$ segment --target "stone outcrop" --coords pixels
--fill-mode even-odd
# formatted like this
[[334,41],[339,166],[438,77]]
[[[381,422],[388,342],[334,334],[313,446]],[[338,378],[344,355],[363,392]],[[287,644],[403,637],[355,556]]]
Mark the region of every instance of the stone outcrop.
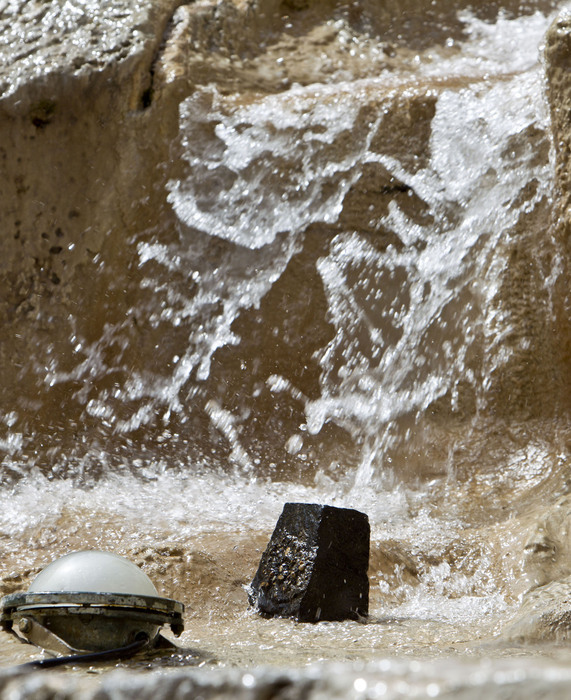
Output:
[[174,2],[140,2],[135,9],[128,3],[67,4],[16,2],[3,8],[0,23],[2,42],[0,73],[0,117],[2,185],[0,199],[3,227],[3,254],[0,266],[2,285],[0,316],[4,321],[39,311],[40,297],[49,299],[76,274],[77,266],[89,263],[100,252],[107,237],[129,219],[136,193],[133,179],[142,186],[138,165],[150,166],[141,143],[141,133],[152,77],[152,65]]
[[554,581],[536,589],[526,595],[516,616],[502,632],[502,638],[512,642],[532,644],[539,642],[568,642],[571,638],[571,577],[562,580]]
[[[221,331],[207,369],[184,372],[180,357],[194,358],[203,350],[199,327],[215,328],[231,303],[221,295],[209,308],[210,317],[190,316],[179,308],[201,292],[195,280],[204,271],[141,263],[140,249],[148,243],[163,249],[182,240],[193,242],[192,255],[213,274],[220,264],[244,264],[236,278],[247,278],[258,262],[233,242],[201,234],[178,218],[168,200],[167,183],[185,175],[178,108],[200,86],[212,85],[222,110],[286,91],[294,85],[338,85],[348,80],[414,70],[416,57],[429,45],[462,40],[466,25],[457,11],[468,4],[480,18],[494,19],[501,8],[515,14],[553,6],[546,0],[529,7],[515,0],[501,3],[362,2],[357,8],[324,1],[207,2],[183,3],[176,0],[46,3],[15,1],[0,6],[0,213],[2,224],[2,255],[0,259],[0,316],[6,339],[0,347],[0,439],[14,476],[29,462],[58,475],[84,471],[86,455],[91,476],[105,469],[95,455],[100,448],[119,464],[145,455],[161,435],[164,459],[215,459],[221,464],[242,453],[244,463],[270,465],[267,470],[286,475],[342,462],[347,469],[359,462],[360,438],[331,419],[315,434],[304,433],[301,450],[294,432],[306,421],[305,403],[319,399],[324,372],[317,359],[335,335],[318,261],[328,254],[332,237],[352,231],[375,251],[404,244],[380,222],[394,204],[417,226],[431,220],[425,201],[413,187],[373,160],[365,165],[345,194],[338,218],[309,224],[266,294],[234,310],[235,320]],[[542,285],[554,255],[539,239],[550,209],[547,202],[514,226],[512,256],[503,277],[495,318],[506,318],[514,329],[502,339],[512,358],[494,368],[482,398],[473,384],[462,382],[426,409],[429,427],[405,415],[394,432],[404,435],[413,422],[419,447],[407,441],[407,456],[399,461],[415,474],[428,461],[442,468],[440,429],[455,421],[467,424],[478,411],[502,417],[540,419],[557,413],[567,400],[565,305],[558,290],[553,321],[549,297]],[[468,84],[460,80],[395,82],[366,95],[350,138],[335,143],[330,155],[342,159],[346,146],[367,136],[374,117],[385,114],[371,141],[372,153],[389,155],[415,175],[429,162],[432,121],[441,92]],[[531,142],[540,160],[548,158],[548,139],[538,129],[513,142],[514,151]],[[486,348],[478,338],[468,360],[474,377],[486,372]],[[214,124],[206,122],[196,138],[214,149]],[[273,391],[270,379],[277,376],[296,391]],[[378,332],[394,340],[399,332],[389,320]],[[156,290],[149,290],[146,270],[151,268]],[[459,316],[472,299],[458,299]],[[226,415],[237,424],[221,430]],[[437,445],[427,461],[426,442]],[[170,322],[179,313],[183,323]]]
[[[503,638],[511,641],[532,643],[540,641],[563,642],[571,638],[571,583],[570,546],[571,500],[570,495],[564,495],[544,510],[531,531],[525,547],[523,566],[528,588],[523,597],[522,604],[515,617],[502,633]],[[571,106],[571,13],[566,9],[554,21],[545,37],[544,60],[554,148],[556,173],[555,221],[554,234],[559,240],[563,254],[556,264],[562,268],[553,296],[558,325],[557,331],[560,343],[560,362],[569,366],[571,347],[569,332],[569,291],[566,282],[568,278],[571,232],[571,132],[569,121]]]
[[[269,2],[260,7],[247,3],[180,3],[175,0],[81,4],[66,3],[63,10],[55,0],[50,3],[15,2],[3,7],[0,19],[2,46],[0,73],[0,212],[2,223],[2,255],[0,261],[0,318],[7,338],[0,348],[0,377],[3,393],[0,439],[8,454],[64,475],[93,448],[92,436],[97,432],[116,456],[125,448],[130,458],[147,439],[152,442],[163,426],[151,427],[151,413],[170,414],[169,433],[179,436],[196,456],[211,455],[212,427],[207,407],[213,398],[231,412],[271,411],[273,420],[248,421],[242,438],[254,458],[286,466],[297,460],[280,446],[273,451],[275,431],[288,435],[288,423],[303,423],[303,405],[282,393],[276,409],[276,394],[264,385],[268,375],[281,373],[310,398],[318,395],[319,369],[313,355],[332,337],[322,285],[314,265],[332,235],[368,213],[358,226],[381,247],[394,241],[390,234],[373,230],[369,221],[385,214],[390,202],[396,198],[405,209],[423,208],[409,188],[381,167],[368,166],[348,194],[345,210],[338,226],[316,229],[259,308],[244,311],[235,328],[250,346],[258,372],[249,374],[251,386],[243,387],[242,350],[237,354],[231,346],[219,350],[210,379],[193,405],[184,408],[192,415],[191,436],[159,399],[141,407],[146,388],[132,388],[133,376],[157,374],[152,383],[171,382],[172,356],[183,354],[189,333],[152,320],[161,316],[141,288],[144,275],[139,266],[139,246],[150,240],[166,246],[181,234],[181,225],[167,201],[166,182],[180,175],[179,104],[200,85],[215,82],[221,91],[276,92],[296,82],[307,84],[317,79],[337,80],[351,71],[368,75],[412,57],[410,49],[381,51],[368,37],[374,7],[331,24],[328,4],[283,8]],[[436,97],[426,90],[401,96],[396,91],[383,97],[392,139],[379,135],[377,144],[421,167],[426,152]],[[314,455],[341,449],[350,464],[352,447],[348,434],[333,425],[325,425],[321,438],[306,437],[307,450]],[[364,53],[349,66],[343,31],[347,21],[360,32]],[[233,256],[234,247],[214,239],[205,246],[204,260]],[[301,276],[313,303],[291,294]],[[216,440],[216,456],[224,463],[230,454],[224,441]],[[277,339],[272,330],[286,312],[291,321]],[[107,420],[111,415],[125,426],[126,438]],[[327,66],[314,64],[317,49],[324,53]],[[308,41],[292,38],[291,21]],[[360,120],[365,129],[370,115],[365,111]],[[186,272],[179,283],[189,293]],[[45,448],[37,448],[45,433]],[[177,283],[169,271],[168,284]],[[379,109],[377,96],[370,108]],[[163,271],[156,270],[157,285]]]
[[[2,255],[0,261],[0,319],[8,339],[0,351],[0,370],[4,401],[1,411],[19,417],[12,424],[12,436],[4,443],[9,455],[26,446],[13,435],[32,435],[41,424],[51,424],[52,448],[71,438],[86,397],[76,396],[84,381],[77,372],[52,393],[44,389],[50,384],[49,369],[77,367],[79,336],[88,342],[100,340],[105,326],[129,317],[128,280],[133,263],[127,242],[132,233],[151,223],[160,208],[153,197],[156,163],[163,161],[168,119],[155,123],[156,112],[149,108],[153,63],[175,3],[158,2],[73,4],[16,2],[1,6],[0,35],[3,40],[0,107],[0,207],[2,226]],[[32,369],[27,360],[33,355],[43,369]]]

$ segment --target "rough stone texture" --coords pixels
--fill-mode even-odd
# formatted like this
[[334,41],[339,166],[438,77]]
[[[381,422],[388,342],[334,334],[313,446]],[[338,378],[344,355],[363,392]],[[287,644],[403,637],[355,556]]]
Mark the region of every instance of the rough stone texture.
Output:
[[571,67],[571,14],[566,10],[558,16],[551,26],[546,35],[544,52],[549,102],[550,107],[555,149],[557,157],[556,165],[558,182],[560,190],[562,213],[567,224],[569,220],[569,202],[571,195],[571,136],[568,123],[568,113],[571,102],[571,80],[569,76],[569,71]]
[[502,638],[510,641],[531,644],[538,642],[568,642],[571,638],[571,577],[562,580],[554,581],[531,591],[525,596],[516,616],[505,628],[502,632]]
[[64,74],[71,79],[90,75],[125,61],[140,60],[160,36],[162,26],[175,5],[175,0],[143,0],[135,5],[119,1],[85,2],[74,0],[63,2],[56,0],[41,1],[11,0],[0,5],[0,56],[1,92],[3,101],[26,85],[26,92],[32,92],[29,87],[38,80],[44,82],[56,74]]
[[[571,366],[570,313],[571,302],[568,285],[571,244],[571,132],[569,128],[569,111],[571,107],[571,16],[568,10],[564,10],[555,20],[546,34],[544,50],[544,61],[554,146],[556,157],[556,175],[557,189],[555,218],[558,224],[557,231],[564,252],[562,258],[558,263],[562,266],[562,274],[553,295],[558,322],[556,332],[559,338],[559,349],[562,364],[566,367]],[[568,385],[568,376],[564,384]]]
[[[64,3],[12,2],[3,6],[0,16],[1,57],[0,74],[0,116],[2,189],[0,193],[4,243],[0,272],[19,272],[21,276],[35,277],[37,285],[50,296],[53,286],[65,282],[76,266],[97,253],[121,216],[128,216],[133,175],[139,176],[131,147],[142,135],[133,133],[141,124],[140,112],[144,110],[151,79],[151,66],[174,2],[158,1],[137,3],[136,8],[126,3]],[[23,311],[26,289],[10,280],[15,298],[9,306],[3,293],[3,316]]]
[[[175,328],[161,316],[166,305],[170,311],[196,293],[189,270],[152,270],[158,287],[170,285],[163,300],[144,287],[137,246],[150,242],[166,246],[185,234],[195,242],[199,237],[180,223],[166,200],[165,183],[180,176],[179,105],[200,86],[215,83],[220,96],[245,102],[317,81],[335,85],[352,78],[377,76],[382,70],[411,69],[421,47],[463,37],[464,25],[456,10],[469,4],[479,17],[494,19],[500,7],[515,14],[550,8],[554,3],[499,3],[363,2],[357,7],[322,1],[211,2],[183,3],[177,0],[93,2],[0,2],[0,217],[2,228],[0,267],[0,317],[5,339],[0,348],[0,444],[15,463],[6,467],[18,476],[27,462],[58,475],[84,471],[83,458],[103,446],[120,463],[142,454],[166,431],[161,453],[172,462],[189,456],[227,462],[233,448],[213,426],[209,405],[234,417],[241,444],[252,460],[283,476],[339,463],[350,469],[360,458],[358,441],[334,421],[327,421],[318,435],[304,433],[304,451],[292,454],[283,445],[305,418],[304,401],[318,399],[323,372],[316,358],[333,336],[323,284],[316,265],[337,233],[351,230],[380,250],[400,242],[378,223],[393,202],[419,225],[427,220],[426,205],[419,195],[377,163],[368,163],[345,197],[343,209],[336,223],[311,225],[299,240],[297,250],[261,303],[238,310],[227,342],[214,354],[207,382],[193,377],[180,386],[181,411],[171,410],[169,390],[178,371],[171,359],[188,351],[194,318]],[[569,374],[565,279],[550,299],[542,285],[555,255],[541,234],[549,215],[549,202],[513,227],[513,250],[493,315],[512,327],[501,340],[511,359],[494,369],[484,397],[475,397],[473,386],[459,385],[459,397],[444,396],[426,410],[436,424],[446,426],[459,416],[467,425],[476,413],[522,419],[551,417],[569,402]],[[415,173],[429,158],[431,122],[442,84],[414,84],[372,93],[356,124],[355,135],[366,129],[372,113],[386,112],[381,131],[371,142]],[[409,439],[401,464],[416,476],[428,463],[445,465],[446,457],[436,453],[444,442],[407,415],[397,429],[403,434],[414,424],[418,458]],[[241,257],[243,250],[215,238],[199,248],[201,265]],[[554,105],[566,82],[554,35],[546,51]],[[530,142],[540,158],[548,158],[549,143],[544,132],[522,134],[514,150]],[[472,354],[474,375],[481,374],[488,348],[477,345]],[[268,377],[281,375],[298,393],[272,391]],[[353,56],[347,50],[348,37],[359,45]],[[426,442],[435,444],[435,454],[426,459]],[[389,338],[394,331],[389,323],[378,331]],[[100,459],[94,458],[90,475],[97,476]],[[564,109],[554,121],[564,130]]]
[[567,642],[571,636],[571,496],[567,495],[561,497],[543,511],[542,515],[535,522],[524,545],[523,568],[525,587],[522,598],[522,603],[515,616],[504,628],[501,635],[502,639],[514,642],[532,644],[536,642]]
[[[126,237],[150,219],[141,206],[145,200],[153,207],[149,193],[155,178],[147,169],[162,159],[162,135],[168,128],[168,119],[157,126],[148,103],[152,64],[174,2],[136,3],[58,3],[14,2],[1,4],[0,35],[3,40],[0,107],[0,212],[2,228],[0,267],[0,321],[11,340],[0,349],[4,396],[29,431],[34,423],[52,424],[52,436],[62,435],[75,425],[72,416],[79,376],[75,375],[50,398],[45,397],[46,372],[57,363],[69,370],[75,364],[70,339],[77,333],[89,339],[101,338],[104,326],[126,316],[129,305],[123,275],[117,271],[130,265]],[[29,358],[32,352],[44,367],[34,379],[19,358]],[[145,135],[147,127],[156,134],[152,140]]]
[[249,601],[260,613],[272,616],[293,617],[302,622],[316,622],[322,620],[358,619],[368,615],[369,589],[368,577],[370,528],[367,516],[358,511],[314,504],[286,503],[250,588]]
[[[142,285],[137,245],[153,240],[165,245],[180,236],[180,224],[166,200],[165,182],[179,174],[179,104],[200,85],[214,81],[224,90],[275,92],[294,82],[343,78],[337,66],[348,57],[339,31],[331,29],[327,4],[315,4],[310,13],[291,7],[284,16],[279,7],[227,2],[181,4],[173,0],[82,4],[15,2],[0,7],[0,35],[4,43],[0,76],[0,213],[2,224],[2,255],[0,259],[0,317],[7,340],[0,348],[0,380],[4,390],[0,439],[7,453],[59,474],[67,473],[93,448],[93,436],[98,433],[118,460],[123,449],[129,457],[164,428],[147,418],[145,431],[127,430],[127,438],[104,424],[108,414],[137,428],[137,416],[166,413],[160,402],[143,407],[133,376],[155,374],[153,382],[169,381],[173,356],[190,343],[188,330],[158,323]],[[228,460],[228,446],[214,433],[206,408],[212,399],[232,414],[255,415],[242,426],[241,440],[253,458],[285,469],[309,468],[274,439],[304,421],[302,403],[282,392],[278,398],[265,383],[269,375],[282,374],[310,399],[319,395],[319,369],[314,353],[332,338],[323,286],[314,264],[337,231],[356,226],[380,248],[395,241],[389,233],[375,230],[370,221],[384,215],[393,199],[422,222],[423,202],[381,167],[368,167],[348,194],[344,214],[336,226],[313,229],[259,308],[244,309],[233,329],[248,347],[225,346],[216,355],[209,380],[187,410],[191,419],[182,427],[171,412],[170,435],[180,435],[186,454],[212,456],[212,443],[221,464]],[[427,151],[435,100],[429,85],[417,93],[372,95],[370,110],[385,109],[392,136],[375,139],[388,153],[422,164]],[[347,433],[329,422],[318,436],[305,435],[306,454],[321,465],[339,459],[351,465],[354,448]],[[397,59],[366,42],[372,9],[348,18],[365,42],[363,65],[348,66],[371,76]],[[213,238],[201,260],[217,260],[237,254],[234,247]],[[327,53],[330,69],[314,64],[316,50]],[[193,294],[186,271],[179,284],[185,295]],[[245,375],[241,368],[245,354],[251,356],[252,370]],[[406,47],[398,60],[412,61],[413,53]],[[180,454],[172,438],[163,448]],[[359,118],[365,129],[370,114],[366,111]],[[291,38],[299,32],[308,34],[308,41]],[[180,282],[169,269],[169,286]],[[290,20],[297,26],[294,32],[284,30]],[[45,431],[45,449],[37,447]],[[277,56],[286,58],[278,72]]]
[[537,520],[525,544],[524,570],[529,583],[529,588],[541,587],[552,581],[567,579],[571,576],[571,496],[567,495],[560,498],[547,508]]

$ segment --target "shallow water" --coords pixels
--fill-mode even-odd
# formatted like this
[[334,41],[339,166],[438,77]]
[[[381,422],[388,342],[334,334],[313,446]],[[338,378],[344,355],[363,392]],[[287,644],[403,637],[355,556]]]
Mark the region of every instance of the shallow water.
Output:
[[[342,6],[332,14],[282,16],[262,47],[235,55],[233,76],[208,53],[196,55],[217,79],[198,81],[180,103],[178,129],[153,196],[162,204],[165,224],[142,227],[121,244],[104,245],[88,269],[106,293],[88,298],[78,280],[78,308],[55,296],[33,317],[15,315],[13,355],[4,356],[15,364],[20,334],[31,344],[1,402],[4,505],[0,517],[0,572],[3,593],[25,589],[37,571],[61,554],[88,546],[127,555],[145,569],[163,594],[186,602],[187,614],[181,654],[169,660],[137,661],[133,666],[308,667],[310,676],[326,662],[347,662],[346,673],[358,697],[397,697],[412,692],[415,671],[406,659],[386,661],[386,679],[357,683],[355,664],[393,656],[448,659],[420,682],[427,697],[456,690],[464,668],[460,657],[532,656],[541,688],[568,683],[564,639],[548,639],[541,645],[530,622],[528,639],[501,637],[531,586],[571,576],[566,547],[569,435],[565,409],[566,371],[562,354],[564,265],[553,214],[554,160],[540,49],[549,22],[562,6],[483,18],[465,10],[453,14],[448,34],[430,39],[405,22],[390,46],[363,19],[356,23]],[[264,620],[248,609],[246,590],[285,501],[330,503],[367,512],[371,523],[370,616],[368,623],[297,624],[289,620]],[[3,635],[0,652],[6,666],[36,653]],[[547,564],[540,545],[546,529],[556,541]],[[504,679],[475,668],[481,682],[500,688]],[[529,668],[515,662],[505,677],[526,680]]]

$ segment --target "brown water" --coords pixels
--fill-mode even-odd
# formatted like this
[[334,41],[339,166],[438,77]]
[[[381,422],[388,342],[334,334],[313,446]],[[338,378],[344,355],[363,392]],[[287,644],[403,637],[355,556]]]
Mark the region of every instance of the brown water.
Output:
[[[557,689],[568,682],[565,613],[569,556],[569,459],[566,267],[554,200],[554,157],[539,46],[558,6],[538,2],[517,8],[406,8],[285,4],[265,17],[260,11],[239,40],[231,28],[242,10],[221,5],[219,24],[208,24],[193,4],[176,9],[155,62],[151,104],[130,117],[140,130],[113,167],[95,154],[90,188],[104,187],[110,204],[93,209],[95,234],[83,219],[92,193],[63,195],[53,205],[52,225],[32,244],[33,203],[28,202],[2,270],[5,341],[0,354],[3,510],[0,514],[0,574],[3,594],[25,589],[36,571],[63,553],[87,547],[108,549],[132,558],[146,570],[164,595],[184,601],[189,611],[176,665],[256,669],[240,687],[256,688],[264,666],[323,669],[338,661],[339,696],[355,678],[355,663],[393,659],[366,671],[378,680],[350,687],[359,695],[396,697],[419,673],[426,696],[454,689],[466,677],[464,658],[533,657],[504,671],[517,684],[535,671],[539,687]],[[248,609],[245,591],[285,501],[322,502],[365,511],[372,525],[370,621],[306,625],[286,620],[264,620]],[[64,134],[70,149],[74,139],[57,120],[37,134],[39,155]],[[0,650],[6,666],[35,655],[4,635]],[[504,686],[498,675],[474,665],[473,688]],[[537,617],[528,591],[539,584],[535,594],[553,624]],[[411,666],[408,657],[448,660],[438,667]],[[115,167],[128,182],[114,201]]]

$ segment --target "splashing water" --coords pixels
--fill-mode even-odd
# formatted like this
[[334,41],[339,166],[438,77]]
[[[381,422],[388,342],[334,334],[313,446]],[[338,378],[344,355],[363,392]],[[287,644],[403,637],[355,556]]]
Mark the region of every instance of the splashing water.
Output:
[[[466,631],[480,622],[479,636],[496,629],[522,591],[520,556],[528,524],[507,518],[506,502],[517,516],[546,492],[560,492],[566,460],[565,429],[554,440],[519,424],[487,443],[479,423],[495,415],[500,423],[534,393],[521,377],[522,356],[543,364],[547,332],[522,329],[521,300],[534,299],[533,317],[553,321],[552,293],[559,274],[559,251],[549,230],[554,164],[537,48],[550,21],[542,14],[487,23],[463,12],[465,39],[420,54],[398,72],[321,84],[297,85],[273,95],[251,90],[233,94],[214,85],[198,86],[180,105],[178,143],[182,158],[169,170],[165,196],[175,215],[173,230],[146,230],[131,241],[137,262],[126,319],[107,323],[95,340],[76,327],[69,339],[74,361],[40,363],[45,394],[69,383],[77,387],[72,400],[89,433],[77,454],[76,481],[51,479],[64,474],[65,454],[57,453],[59,471],[22,459],[22,450],[36,438],[18,428],[18,410],[5,412],[4,467],[23,477],[11,490],[0,519],[0,539],[12,573],[28,559],[30,572],[47,554],[85,544],[110,546],[132,555],[155,572],[173,597],[188,589],[187,568],[205,566],[216,604],[227,604],[218,583],[231,591],[248,582],[243,568],[255,564],[257,549],[248,553],[234,577],[222,572],[230,549],[263,544],[285,500],[318,501],[365,510],[373,523],[372,604],[376,617],[395,616],[415,623],[404,633],[371,625],[366,632],[373,651],[383,646],[384,633],[397,644],[415,634],[430,644],[431,629],[419,628],[429,618],[445,646],[457,634],[445,625]],[[139,352],[132,319],[143,319],[152,341]],[[527,277],[509,273],[525,246],[531,250]],[[323,645],[341,646],[352,630],[344,626],[340,632],[325,630]],[[156,562],[163,548],[178,578],[173,584]],[[548,275],[532,254],[543,249],[551,258]],[[232,619],[247,640],[250,621],[240,613]],[[310,632],[299,629],[289,642],[292,651]],[[276,640],[285,644],[292,628],[280,627]],[[98,463],[97,478],[89,478],[92,463]],[[214,563],[204,564],[210,546]],[[28,507],[38,498],[41,510]]]
[[[421,416],[437,399],[449,393],[454,411],[460,391],[473,391],[477,405],[484,404],[491,373],[510,361],[512,353],[507,345],[498,345],[498,335],[508,332],[510,320],[498,299],[518,220],[549,203],[552,191],[548,124],[542,97],[542,77],[537,65],[537,44],[518,40],[519,33],[539,39],[546,26],[544,17],[538,14],[514,22],[501,17],[493,27],[464,15],[472,24],[468,34],[476,39],[455,61],[429,62],[419,68],[425,82],[394,88],[395,76],[330,85],[295,87],[283,94],[251,97],[223,96],[213,87],[203,88],[181,105],[182,144],[189,171],[187,178],[171,181],[169,198],[181,219],[191,228],[253,250],[271,248],[275,267],[259,270],[235,288],[220,321],[227,330],[221,339],[247,348],[247,341],[228,332],[238,309],[256,306],[302,243],[304,230],[330,230],[330,242],[315,263],[327,298],[327,322],[333,326],[332,338],[313,353],[320,367],[319,397],[313,398],[290,377],[273,374],[269,379],[273,392],[285,392],[304,403],[306,434],[318,434],[329,420],[366,440],[379,460],[388,446],[382,429],[403,415]],[[414,119],[415,99],[431,118],[425,153],[412,153],[383,135],[395,127],[395,113],[408,89],[411,101],[400,120]],[[372,189],[353,221],[342,215],[358,185]],[[205,379],[221,328],[220,323],[200,365],[199,376]],[[284,442],[297,448],[304,437],[298,431],[284,435]],[[453,75],[463,75],[463,87],[438,84]],[[276,237],[298,241],[282,247],[280,259],[275,254]],[[377,202],[389,193],[393,195],[384,207]],[[495,78],[482,81],[494,69]]]

